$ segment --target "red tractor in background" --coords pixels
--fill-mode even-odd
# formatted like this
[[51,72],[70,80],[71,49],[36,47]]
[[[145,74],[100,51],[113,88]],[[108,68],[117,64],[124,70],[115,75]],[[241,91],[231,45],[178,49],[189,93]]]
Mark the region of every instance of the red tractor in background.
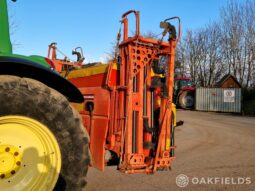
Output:
[[175,78],[174,93],[174,101],[178,107],[185,109],[193,109],[195,104],[195,85],[190,77],[177,77]]

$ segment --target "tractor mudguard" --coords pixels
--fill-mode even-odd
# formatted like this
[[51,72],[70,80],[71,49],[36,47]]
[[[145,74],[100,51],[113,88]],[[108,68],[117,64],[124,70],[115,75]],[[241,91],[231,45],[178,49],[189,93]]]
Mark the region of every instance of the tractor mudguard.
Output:
[[54,89],[62,94],[67,97],[67,99],[71,102],[73,102],[80,103],[84,101],[83,95],[81,93],[74,85],[54,71],[43,66],[35,62],[21,58],[5,56],[1,56],[0,59],[0,75],[13,75],[21,77],[31,78],[37,80]]
[[181,89],[183,91],[195,91],[195,88],[193,87],[186,87]]

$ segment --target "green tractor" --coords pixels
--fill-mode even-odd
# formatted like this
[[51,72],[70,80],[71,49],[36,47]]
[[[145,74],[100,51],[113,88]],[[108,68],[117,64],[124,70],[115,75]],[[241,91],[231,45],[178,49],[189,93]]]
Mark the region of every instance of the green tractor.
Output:
[[51,61],[39,56],[25,56],[17,55],[12,53],[12,46],[10,41],[7,4],[6,0],[0,0],[0,191],[31,191],[70,190],[75,191],[82,190],[87,183],[85,179],[90,161],[89,146],[89,138],[79,115],[68,102],[83,102],[83,97],[79,90],[69,82],[54,71]]

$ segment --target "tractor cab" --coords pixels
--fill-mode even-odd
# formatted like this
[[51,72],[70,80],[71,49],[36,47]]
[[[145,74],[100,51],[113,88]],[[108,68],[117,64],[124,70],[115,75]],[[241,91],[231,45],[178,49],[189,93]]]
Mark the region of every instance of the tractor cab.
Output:
[[175,78],[175,90],[180,90],[186,88],[194,88],[195,86],[195,85],[191,78],[179,77],[177,78]]

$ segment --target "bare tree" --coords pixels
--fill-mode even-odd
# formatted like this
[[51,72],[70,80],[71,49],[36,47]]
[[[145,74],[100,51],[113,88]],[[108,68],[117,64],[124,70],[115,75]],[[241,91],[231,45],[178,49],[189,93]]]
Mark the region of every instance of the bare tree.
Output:
[[221,12],[222,24],[222,45],[223,55],[224,61],[228,63],[228,73],[233,73],[234,76],[238,76],[242,84],[242,80],[243,76],[241,76],[242,71],[241,70],[241,61],[243,48],[244,48],[242,44],[244,32],[243,29],[243,21],[241,15],[242,11],[240,6],[241,5],[233,1],[231,1],[226,7],[222,8]]
[[190,70],[191,76],[196,83],[202,86],[211,86],[217,82],[224,74],[233,74],[244,87],[255,86],[255,9],[255,2],[251,0],[246,0],[245,3],[230,1],[226,6],[222,8],[220,14],[221,20],[209,23],[208,25],[196,30],[188,30],[183,37],[182,42],[178,45],[177,60],[187,66]]
[[254,65],[255,51],[254,47],[255,35],[255,2],[251,0],[246,0],[246,3],[239,3],[234,1],[230,1],[228,5],[221,10],[222,25],[222,49],[224,61],[228,64],[228,73],[232,73],[235,77],[236,76],[240,83],[245,87],[252,85],[251,78],[252,80],[252,72],[254,69]]

